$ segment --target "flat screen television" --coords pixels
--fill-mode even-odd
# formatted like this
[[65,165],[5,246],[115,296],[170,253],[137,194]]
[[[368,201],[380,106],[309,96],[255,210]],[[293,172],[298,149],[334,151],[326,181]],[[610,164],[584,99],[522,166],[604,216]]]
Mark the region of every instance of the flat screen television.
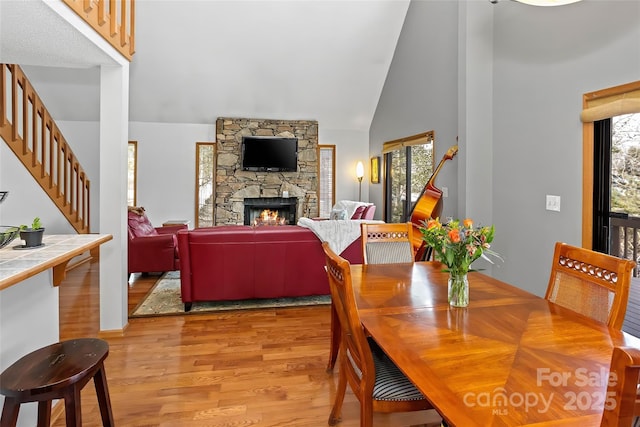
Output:
[[242,169],[248,171],[293,172],[297,171],[297,157],[298,138],[264,137],[244,136],[242,142]]

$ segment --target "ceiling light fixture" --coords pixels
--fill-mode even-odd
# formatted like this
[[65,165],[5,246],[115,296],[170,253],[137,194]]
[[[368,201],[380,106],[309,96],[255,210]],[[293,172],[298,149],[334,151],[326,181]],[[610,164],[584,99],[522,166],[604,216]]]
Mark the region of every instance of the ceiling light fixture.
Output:
[[580,1],[581,0],[515,0],[521,3],[536,6],[556,6],[565,5],[573,3]]
[[[558,6],[565,5],[577,2],[582,0],[515,0],[515,1],[526,4],[536,6]],[[498,3],[498,0],[488,0],[493,4]]]

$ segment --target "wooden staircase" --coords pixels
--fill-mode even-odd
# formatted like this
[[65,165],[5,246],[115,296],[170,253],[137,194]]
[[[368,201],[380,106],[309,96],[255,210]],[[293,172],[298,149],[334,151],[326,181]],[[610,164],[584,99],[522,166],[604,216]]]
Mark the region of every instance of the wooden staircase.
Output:
[[78,233],[90,233],[90,215],[89,208],[90,182],[84,170],[58,127],[20,67],[15,64],[0,64],[0,136],[13,152]]

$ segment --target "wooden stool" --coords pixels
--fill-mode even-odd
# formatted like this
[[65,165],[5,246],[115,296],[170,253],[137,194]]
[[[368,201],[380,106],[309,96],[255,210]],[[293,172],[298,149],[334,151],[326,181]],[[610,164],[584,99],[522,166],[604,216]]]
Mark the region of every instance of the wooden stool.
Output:
[[52,399],[65,399],[66,426],[81,426],[80,392],[90,379],[94,379],[102,420],[103,426],[114,426],[113,418],[104,367],[104,363],[109,351],[108,343],[99,339],[85,338],[56,343],[27,354],[5,370],[0,376],[0,393],[6,396],[0,420],[0,427],[12,427],[16,426],[20,404],[30,402],[38,402],[38,427],[50,427]]

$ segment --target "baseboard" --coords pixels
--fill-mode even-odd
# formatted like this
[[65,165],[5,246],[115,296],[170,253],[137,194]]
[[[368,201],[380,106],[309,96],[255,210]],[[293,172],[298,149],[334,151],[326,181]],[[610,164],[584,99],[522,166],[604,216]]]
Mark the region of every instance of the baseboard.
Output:
[[122,329],[104,330],[99,331],[98,333],[98,337],[106,339],[111,338],[118,338],[124,336],[125,332],[129,325],[129,323],[126,323]]

